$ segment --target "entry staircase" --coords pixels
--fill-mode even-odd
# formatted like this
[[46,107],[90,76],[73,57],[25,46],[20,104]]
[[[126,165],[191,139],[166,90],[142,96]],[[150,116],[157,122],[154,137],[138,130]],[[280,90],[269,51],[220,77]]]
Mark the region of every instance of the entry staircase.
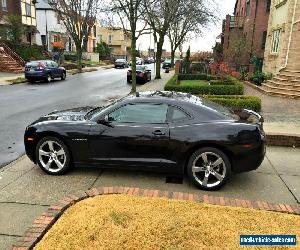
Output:
[[274,96],[278,96],[296,99],[300,99],[300,71],[286,69],[282,71],[277,75],[272,78],[272,80],[268,80],[266,83],[262,83],[262,85],[261,90],[267,94],[270,95]]
[[24,72],[25,61],[17,54],[6,45],[5,43],[1,42],[0,43],[0,72],[5,72],[20,73]]

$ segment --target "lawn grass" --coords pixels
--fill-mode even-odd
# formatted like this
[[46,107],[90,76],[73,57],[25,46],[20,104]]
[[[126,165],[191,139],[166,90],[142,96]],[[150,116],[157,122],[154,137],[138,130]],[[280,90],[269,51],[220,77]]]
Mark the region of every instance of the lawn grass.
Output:
[[76,204],[69,208],[47,233],[34,249],[38,250],[65,249],[106,249],[110,250],[127,249],[222,249],[240,249],[239,240],[240,234],[296,234],[300,238],[300,216],[250,209],[230,207],[224,207],[184,201],[178,201],[154,198],[138,197],[122,195],[104,195],[87,199]]
[[181,80],[180,85],[183,86],[202,86],[209,85],[209,82],[205,80]]
[[18,77],[18,78],[10,80],[7,80],[7,82],[10,82],[12,84],[24,83],[27,82],[27,79],[23,77]]

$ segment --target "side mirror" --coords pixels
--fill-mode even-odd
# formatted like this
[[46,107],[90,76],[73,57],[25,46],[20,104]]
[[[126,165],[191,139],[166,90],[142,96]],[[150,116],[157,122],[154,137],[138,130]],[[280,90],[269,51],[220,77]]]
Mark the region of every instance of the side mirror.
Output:
[[97,123],[100,124],[112,127],[111,122],[114,120],[112,118],[107,115],[105,117],[98,120]]

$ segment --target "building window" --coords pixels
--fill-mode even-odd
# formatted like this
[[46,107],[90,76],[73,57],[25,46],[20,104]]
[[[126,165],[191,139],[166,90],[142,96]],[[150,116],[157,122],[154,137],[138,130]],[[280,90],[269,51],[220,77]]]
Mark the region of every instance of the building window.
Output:
[[58,35],[54,35],[53,37],[53,41],[56,42],[60,42],[60,37]]
[[112,42],[113,35],[109,35],[108,39],[108,43],[111,44]]
[[7,11],[7,0],[3,0],[1,1],[2,3],[2,9],[3,11]]
[[267,0],[266,12],[270,12],[271,6],[271,0]]
[[46,44],[46,35],[41,35],[41,41],[43,46],[47,45]]
[[93,36],[96,37],[97,35],[97,30],[95,25],[93,28]]
[[26,12],[26,16],[31,16],[31,5],[28,3],[26,3],[25,6]]
[[273,31],[272,42],[271,52],[274,53],[278,53],[279,49],[280,40],[281,34],[281,29],[277,29],[279,30],[275,30]]
[[246,16],[249,16],[250,14],[250,0],[247,0],[246,5]]
[[262,37],[262,49],[265,49],[266,40],[267,36],[267,31],[264,31]]

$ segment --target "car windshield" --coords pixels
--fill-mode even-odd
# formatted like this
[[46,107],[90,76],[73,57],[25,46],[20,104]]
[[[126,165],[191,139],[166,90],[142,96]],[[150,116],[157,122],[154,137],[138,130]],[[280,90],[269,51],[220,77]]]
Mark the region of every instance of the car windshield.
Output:
[[26,65],[26,67],[38,67],[39,63],[40,62],[33,61],[35,62],[28,62]]
[[108,103],[108,104],[103,106],[97,107],[88,112],[85,116],[86,121],[87,120],[91,120],[92,119],[100,113],[98,112],[101,112],[110,107],[121,101],[125,98],[127,97],[123,97],[123,98],[116,100],[113,101]]
[[117,59],[116,62],[125,62],[125,59]]
[[144,66],[137,66],[136,69],[138,71],[145,71],[146,67]]

